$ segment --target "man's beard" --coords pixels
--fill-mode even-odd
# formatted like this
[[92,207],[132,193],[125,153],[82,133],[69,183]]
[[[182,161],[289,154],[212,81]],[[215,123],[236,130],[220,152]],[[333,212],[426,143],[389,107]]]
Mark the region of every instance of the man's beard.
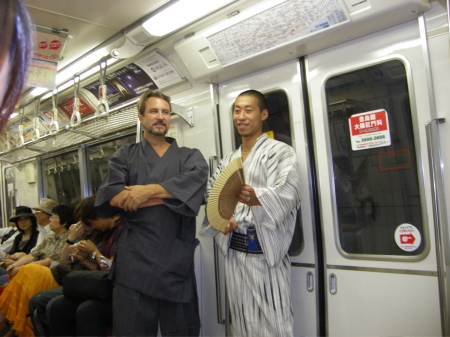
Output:
[[151,129],[150,131],[149,129],[149,133],[157,136],[162,136],[166,135],[168,131],[167,129],[163,132],[158,132],[154,131]]
[[[151,134],[158,136],[163,136],[167,134],[168,130],[167,126],[166,125],[161,123],[156,123],[158,124],[154,124],[149,130],[146,130]],[[161,131],[154,131],[154,130],[153,126],[157,126],[155,125],[161,125],[165,127],[165,131],[159,132]]]

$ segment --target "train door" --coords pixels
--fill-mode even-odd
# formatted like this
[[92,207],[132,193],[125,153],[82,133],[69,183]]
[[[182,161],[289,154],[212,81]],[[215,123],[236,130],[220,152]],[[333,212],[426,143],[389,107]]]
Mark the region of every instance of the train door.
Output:
[[297,152],[302,188],[301,193],[302,203],[296,230],[290,251],[292,267],[292,292],[294,316],[294,336],[311,336],[318,335],[317,306],[318,293],[317,288],[316,254],[315,250],[313,224],[311,212],[310,181],[310,173],[305,132],[305,124],[301,93],[300,71],[298,62],[295,60],[240,78],[219,85],[220,119],[223,154],[230,152],[240,145],[234,131],[231,115],[231,107],[234,100],[239,93],[248,89],[256,89],[265,94],[268,100],[268,106],[269,114],[267,130],[274,138],[292,145]]
[[431,200],[431,193],[425,125],[431,118],[423,44],[417,22],[412,21],[307,56],[306,72],[311,109],[324,246],[327,323],[328,336],[441,336],[440,303]]
[[[184,93],[172,96],[172,109],[181,114],[171,117],[171,126],[167,135],[176,138],[178,145],[199,149],[211,167],[216,157],[215,127],[210,92],[202,87],[195,89],[195,94],[188,95]],[[226,336],[226,327],[223,316],[225,310],[223,290],[220,286],[223,282],[223,271],[221,277],[217,276],[214,261],[214,241],[200,236],[199,233],[205,214],[204,206],[202,206],[197,217],[197,237],[200,243],[195,252],[195,266],[201,323],[201,336]]]

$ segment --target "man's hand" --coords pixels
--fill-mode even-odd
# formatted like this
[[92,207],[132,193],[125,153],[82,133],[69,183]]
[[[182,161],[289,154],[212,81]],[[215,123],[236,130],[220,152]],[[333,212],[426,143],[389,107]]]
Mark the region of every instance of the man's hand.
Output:
[[84,261],[86,257],[87,259],[88,254],[83,251],[77,246],[71,246],[70,249],[70,256],[80,261]]
[[119,193],[110,200],[110,205],[112,206],[121,208],[127,211],[135,211],[140,208],[154,206],[163,204],[163,198],[168,199],[174,199],[175,197],[170,193],[164,189],[161,185],[157,184],[150,184],[146,185],[141,185],[125,186],[125,190]]
[[254,187],[252,187],[248,185],[244,185],[241,190],[239,194],[239,202],[243,203],[249,206],[252,206],[261,205],[258,198],[257,199],[256,194],[253,188]]
[[93,254],[93,253],[98,251],[98,249],[97,247],[92,241],[88,240],[81,240],[78,244],[78,246],[77,247],[82,251],[89,255]]
[[121,192],[115,196],[110,200],[110,205],[113,206],[118,207],[126,211],[136,211],[138,208],[145,207],[144,205],[150,200],[152,193],[151,189],[151,185],[135,185],[131,186],[125,186],[125,190]]
[[228,225],[225,229],[221,231],[223,235],[227,235],[235,230],[238,226],[236,222],[233,218],[231,218]]
[[84,229],[83,225],[81,221],[71,225],[69,228],[69,232],[68,240],[74,242],[84,234]]
[[123,209],[123,206],[130,192],[126,190],[123,190],[112,198],[110,201],[110,205],[114,207],[118,207]]
[[146,203],[150,198],[152,194],[151,185],[135,185],[131,186],[125,186],[125,188],[129,193],[127,198],[124,203],[123,208],[127,211],[136,211],[142,205]]

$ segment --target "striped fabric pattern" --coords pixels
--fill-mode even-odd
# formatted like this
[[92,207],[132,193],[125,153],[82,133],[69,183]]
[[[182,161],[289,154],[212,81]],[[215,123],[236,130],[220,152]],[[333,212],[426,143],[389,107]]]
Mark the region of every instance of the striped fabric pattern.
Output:
[[285,256],[279,265],[270,268],[262,255],[247,254],[230,249],[225,266],[227,290],[230,305],[232,332],[232,336],[267,337],[286,337],[293,336],[293,315],[291,303],[290,289],[291,269],[289,257]]
[[[221,251],[226,257],[225,261],[227,289],[230,303],[232,324],[235,336],[293,336],[293,315],[291,307],[290,284],[290,262],[287,254],[294,230],[297,211],[300,205],[300,185],[295,151],[289,146],[281,142],[274,140],[263,134],[257,141],[243,164],[245,179],[245,183],[253,187],[261,205],[251,207],[238,202],[233,217],[238,224],[237,232],[245,234],[249,226],[255,226],[260,243],[263,251],[263,255],[249,254],[229,249],[230,235],[225,236],[210,226],[205,216],[201,236],[214,237]],[[206,198],[220,172],[234,159],[242,156],[239,149],[224,157],[208,183]]]

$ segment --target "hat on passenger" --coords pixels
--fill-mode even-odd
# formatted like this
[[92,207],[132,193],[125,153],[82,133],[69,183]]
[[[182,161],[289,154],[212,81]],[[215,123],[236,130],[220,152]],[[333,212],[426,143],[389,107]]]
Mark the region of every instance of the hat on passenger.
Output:
[[30,217],[35,218],[35,216],[33,212],[32,213],[32,209],[26,206],[17,206],[15,212],[15,216],[11,217],[9,220],[9,221],[18,223],[17,222],[20,217]]
[[59,204],[55,201],[51,199],[45,198],[43,198],[37,207],[33,207],[34,210],[43,212],[51,215],[52,213],[52,209],[58,205]]

